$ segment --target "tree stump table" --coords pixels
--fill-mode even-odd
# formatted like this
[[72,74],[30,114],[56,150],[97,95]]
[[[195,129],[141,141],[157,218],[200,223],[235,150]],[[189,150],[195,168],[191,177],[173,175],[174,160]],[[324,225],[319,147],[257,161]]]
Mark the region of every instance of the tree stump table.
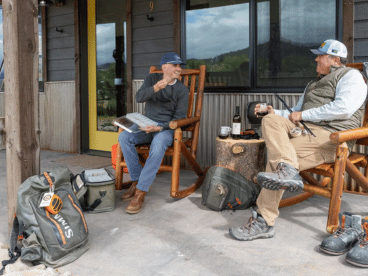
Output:
[[216,165],[228,168],[240,174],[249,180],[254,181],[254,179],[260,171],[265,171],[265,143],[263,139],[256,140],[256,139],[247,140],[239,139],[241,140],[236,140],[229,138],[225,139],[221,139],[217,137],[216,140]]

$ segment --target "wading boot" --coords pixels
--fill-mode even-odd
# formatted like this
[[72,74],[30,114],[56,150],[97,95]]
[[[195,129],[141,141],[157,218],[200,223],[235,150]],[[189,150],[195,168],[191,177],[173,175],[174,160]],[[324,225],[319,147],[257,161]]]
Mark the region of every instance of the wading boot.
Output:
[[122,194],[121,198],[123,201],[127,201],[132,200],[133,196],[134,197],[136,190],[136,188],[138,181],[134,181],[126,192]]
[[138,189],[136,189],[135,195],[126,209],[126,212],[131,214],[135,214],[141,211],[142,207],[144,202],[145,196],[147,192],[142,191]]
[[291,192],[295,192],[300,189],[304,188],[303,180],[299,173],[297,169],[286,163],[280,162],[277,167],[275,172],[262,172],[258,173],[257,178],[257,183],[263,188],[271,190],[275,190],[284,189]]
[[361,216],[352,214],[350,213],[344,212],[339,214],[339,222],[340,224],[337,230],[331,235],[322,241],[320,246],[320,250],[325,253],[332,255],[342,255],[350,249],[357,243],[359,239],[364,233],[361,224],[362,220]]
[[362,227],[364,232],[362,236],[359,239],[358,243],[351,249],[349,251],[346,256],[346,260],[347,262],[356,266],[367,268],[368,266],[368,218],[366,218],[362,220]]

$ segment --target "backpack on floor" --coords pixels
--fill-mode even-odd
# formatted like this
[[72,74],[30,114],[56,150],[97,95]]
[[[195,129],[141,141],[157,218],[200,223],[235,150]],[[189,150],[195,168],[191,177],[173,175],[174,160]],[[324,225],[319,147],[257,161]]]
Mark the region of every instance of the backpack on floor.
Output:
[[[13,227],[11,235],[9,253],[11,260],[7,261],[3,261],[3,266],[9,263],[14,263],[19,256],[22,261],[28,261],[36,265],[41,263],[51,267],[58,267],[72,262],[81,256],[84,252],[88,250],[88,228],[80,205],[72,189],[70,180],[73,175],[69,169],[64,167],[58,167],[40,175],[32,176],[20,185],[17,194],[17,201],[16,216],[13,223]],[[41,203],[46,207],[40,207]]]
[[214,210],[219,211],[226,209],[230,209],[234,210],[247,208],[254,205],[260,191],[260,187],[252,181],[250,181],[241,175],[227,168],[219,166],[213,166],[207,171],[202,187],[202,204]]

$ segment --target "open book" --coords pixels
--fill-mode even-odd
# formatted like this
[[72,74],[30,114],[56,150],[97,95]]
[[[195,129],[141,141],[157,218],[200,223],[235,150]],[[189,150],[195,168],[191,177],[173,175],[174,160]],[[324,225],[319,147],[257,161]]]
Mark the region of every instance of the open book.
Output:
[[[133,132],[135,133],[141,131],[140,127],[141,128],[144,128],[148,126],[156,126],[159,124],[158,123],[141,114],[137,112],[133,113],[129,113],[124,116],[114,119],[112,123],[119,127],[120,127],[131,133]],[[137,125],[137,127],[133,126]]]

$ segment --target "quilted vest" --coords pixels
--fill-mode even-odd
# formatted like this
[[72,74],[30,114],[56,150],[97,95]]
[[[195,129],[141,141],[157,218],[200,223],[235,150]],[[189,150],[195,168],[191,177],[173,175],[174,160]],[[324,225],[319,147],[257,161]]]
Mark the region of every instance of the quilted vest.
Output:
[[[330,74],[317,79],[313,81],[307,86],[301,111],[307,110],[313,108],[317,108],[324,105],[329,103],[335,99],[336,93],[336,87],[341,78],[348,72],[356,69],[345,67],[341,67],[331,66]],[[348,119],[343,119],[328,121],[314,122],[312,123],[322,127],[326,129],[331,132],[346,130],[360,127],[361,125],[364,107],[364,102],[359,109]],[[351,151],[356,141],[352,141],[348,143],[349,150]]]

